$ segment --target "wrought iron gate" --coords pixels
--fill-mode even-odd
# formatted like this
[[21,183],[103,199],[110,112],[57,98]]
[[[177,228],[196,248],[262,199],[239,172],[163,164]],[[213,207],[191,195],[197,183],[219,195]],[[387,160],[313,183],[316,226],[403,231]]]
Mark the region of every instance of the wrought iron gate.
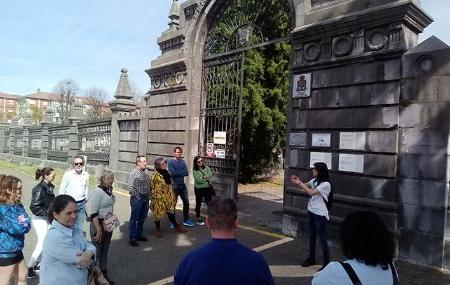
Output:
[[244,52],[225,54],[205,58],[203,64],[203,84],[201,102],[200,135],[199,148],[199,153],[203,156],[206,163],[211,169],[215,175],[212,182],[218,196],[237,199],[237,192],[239,169],[240,144],[242,109],[242,93],[244,66]]

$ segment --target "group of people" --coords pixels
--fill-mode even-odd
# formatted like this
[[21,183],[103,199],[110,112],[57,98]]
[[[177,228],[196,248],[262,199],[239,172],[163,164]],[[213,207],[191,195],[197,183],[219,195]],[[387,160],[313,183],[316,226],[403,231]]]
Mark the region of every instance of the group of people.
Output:
[[[130,194],[130,200],[131,212],[129,224],[129,245],[137,248],[139,240],[144,242],[149,239],[143,235],[143,226],[150,210],[152,213],[155,225],[155,236],[159,238],[163,237],[163,231],[161,225],[161,220],[166,214],[170,222],[170,227],[180,234],[188,232],[184,226],[191,227],[205,224],[201,216],[200,211],[203,201],[207,204],[211,201],[213,193],[213,188],[211,182],[212,172],[208,166],[203,163],[203,159],[199,156],[195,157],[193,162],[194,190],[196,201],[195,211],[196,213],[196,222],[192,221],[189,217],[189,197],[187,188],[184,179],[188,174],[187,164],[182,158],[182,147],[175,147],[173,151],[174,155],[172,159],[167,160],[161,156],[154,160],[154,170],[151,175],[148,168],[146,155],[138,155],[136,158],[136,167],[128,174],[128,190]],[[175,208],[179,196],[183,204],[183,221],[180,225],[175,216]]]
[[[30,219],[21,201],[22,191],[22,183],[16,176],[0,175],[0,285],[9,285],[12,278],[18,285],[26,284],[28,279],[40,276],[40,284],[52,285],[63,284],[87,284],[88,268],[97,265],[102,271],[109,284],[115,284],[108,279],[106,266],[108,250],[112,234],[102,227],[102,221],[104,217],[114,212],[115,198],[112,191],[112,185],[114,181],[114,173],[105,168],[100,176],[98,187],[91,191],[87,210],[89,174],[84,170],[85,162],[83,156],[76,156],[73,161],[73,169],[64,173],[59,191],[59,195],[55,195],[53,182],[55,178],[55,172],[53,168],[45,167],[36,171],[36,180],[40,180],[32,190],[30,209],[32,214]],[[34,250],[26,267],[22,251],[24,245],[24,235],[30,231],[32,226],[35,230],[37,238]],[[92,243],[87,241],[82,229],[87,216],[88,211],[91,219],[90,232]]]
[[[99,179],[99,185],[88,195],[89,174],[84,170],[85,162],[83,156],[76,156],[73,161],[73,169],[64,174],[58,196],[54,195],[55,170],[49,167],[36,170],[36,178],[40,182],[33,188],[30,209],[32,213],[30,218],[21,202],[22,192],[22,182],[16,176],[0,175],[0,285],[8,285],[12,279],[19,285],[27,284],[27,278],[34,278],[40,270],[40,283],[45,285],[62,284],[87,284],[88,268],[97,265],[109,283],[114,284],[108,277],[107,258],[113,230],[106,227],[103,222],[114,214],[115,197],[112,190],[114,172],[104,168]],[[154,218],[156,238],[162,237],[161,220],[166,214],[173,229],[179,233],[186,233],[186,229],[176,221],[175,208],[177,197],[181,197],[183,204],[183,226],[206,225],[210,230],[212,239],[209,243],[185,256],[178,266],[174,278],[174,284],[274,284],[268,264],[261,255],[239,243],[236,239],[238,224],[236,203],[230,199],[212,199],[213,191],[211,184],[212,173],[200,156],[195,157],[193,165],[196,222],[189,219],[189,201],[184,178],[187,174],[187,167],[182,157],[182,149],[177,146],[174,150],[174,158],[168,161],[160,156],[154,163],[154,171],[150,176],[145,156],[137,156],[136,161],[137,167],[130,172],[128,180],[131,210],[129,229],[129,244],[136,247],[138,241],[148,241],[143,234],[143,225],[150,208]],[[349,259],[344,262],[330,262],[326,230],[329,217],[328,209],[332,191],[327,164],[320,162],[314,164],[311,181],[304,183],[296,176],[291,176],[291,182],[310,197],[307,208],[310,235],[309,244],[309,254],[301,265],[306,267],[316,264],[316,239],[319,239],[323,255],[323,265],[313,278],[312,284],[398,284],[398,277],[393,261],[395,248],[393,238],[379,217],[373,212],[356,212],[348,215],[342,225],[341,244],[344,255]],[[26,266],[23,254],[24,236],[33,227],[36,232],[37,241],[33,252]],[[87,241],[82,229],[85,218],[91,222],[89,229],[91,242]],[[206,221],[199,215],[202,201],[208,204]]]

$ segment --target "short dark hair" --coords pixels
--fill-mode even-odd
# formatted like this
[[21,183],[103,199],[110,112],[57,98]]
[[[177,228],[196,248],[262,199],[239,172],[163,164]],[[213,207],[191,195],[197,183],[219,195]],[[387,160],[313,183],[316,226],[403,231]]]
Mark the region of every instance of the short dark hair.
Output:
[[175,151],[178,150],[182,152],[183,150],[181,147],[177,146],[175,148],[174,146],[173,152],[177,152]]
[[341,246],[346,257],[363,261],[366,265],[381,265],[383,269],[388,269],[388,264],[393,261],[395,247],[392,234],[388,231],[385,225],[376,213],[369,211],[359,211],[349,214],[343,222],[340,236],[341,238]]
[[46,175],[47,176],[50,175],[54,170],[53,168],[49,167],[45,167],[41,169],[38,168],[36,171],[35,175],[35,179],[38,180],[40,178],[44,179]]
[[140,154],[136,156],[136,165],[139,161],[140,163],[140,158],[143,158],[141,157],[146,158],[146,155],[142,154]]
[[208,203],[207,213],[209,226],[212,231],[223,230],[230,230],[234,228],[237,217],[237,209],[235,201],[227,198],[228,199],[214,199]]
[[65,209],[70,202],[76,204],[76,201],[72,196],[64,194],[60,195],[56,196],[49,209],[48,216],[49,223],[53,223],[51,222],[55,219],[54,218],[53,214],[56,213],[58,214]]

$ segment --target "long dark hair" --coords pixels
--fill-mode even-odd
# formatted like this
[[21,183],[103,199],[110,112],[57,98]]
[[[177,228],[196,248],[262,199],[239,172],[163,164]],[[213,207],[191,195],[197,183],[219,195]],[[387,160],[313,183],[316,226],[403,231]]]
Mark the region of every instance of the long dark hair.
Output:
[[56,196],[53,202],[50,207],[48,214],[48,220],[51,224],[54,219],[53,213],[57,213],[58,214],[65,209],[70,202],[76,204],[76,200],[71,196],[64,194]]
[[329,178],[329,174],[328,169],[326,163],[322,162],[318,162],[314,163],[314,168],[317,172],[318,174],[315,181],[317,182],[317,186],[318,185],[323,182],[330,182]]
[[[197,163],[199,159],[203,159],[202,158],[201,156],[196,156],[193,161],[193,170],[197,170],[196,171],[200,170],[200,169]],[[205,164],[203,164],[202,167],[203,170],[205,168]]]
[[46,175],[47,176],[50,175],[54,170],[53,168],[49,167],[45,167],[41,169],[38,168],[36,171],[35,176],[35,180],[38,180],[40,178],[44,179]]
[[346,257],[353,259],[353,258],[363,262],[368,265],[381,265],[383,269],[387,270],[389,263],[393,261],[395,247],[393,237],[384,224],[378,215],[373,212],[367,211],[359,211],[349,214],[343,222],[340,236],[341,238],[341,246]]

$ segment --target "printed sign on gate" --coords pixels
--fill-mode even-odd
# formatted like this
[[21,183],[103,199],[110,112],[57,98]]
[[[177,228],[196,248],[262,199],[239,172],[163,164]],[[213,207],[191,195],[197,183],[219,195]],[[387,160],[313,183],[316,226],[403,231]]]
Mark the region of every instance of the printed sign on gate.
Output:
[[212,157],[216,156],[214,154],[214,143],[207,143],[206,148],[206,153],[207,157]]

